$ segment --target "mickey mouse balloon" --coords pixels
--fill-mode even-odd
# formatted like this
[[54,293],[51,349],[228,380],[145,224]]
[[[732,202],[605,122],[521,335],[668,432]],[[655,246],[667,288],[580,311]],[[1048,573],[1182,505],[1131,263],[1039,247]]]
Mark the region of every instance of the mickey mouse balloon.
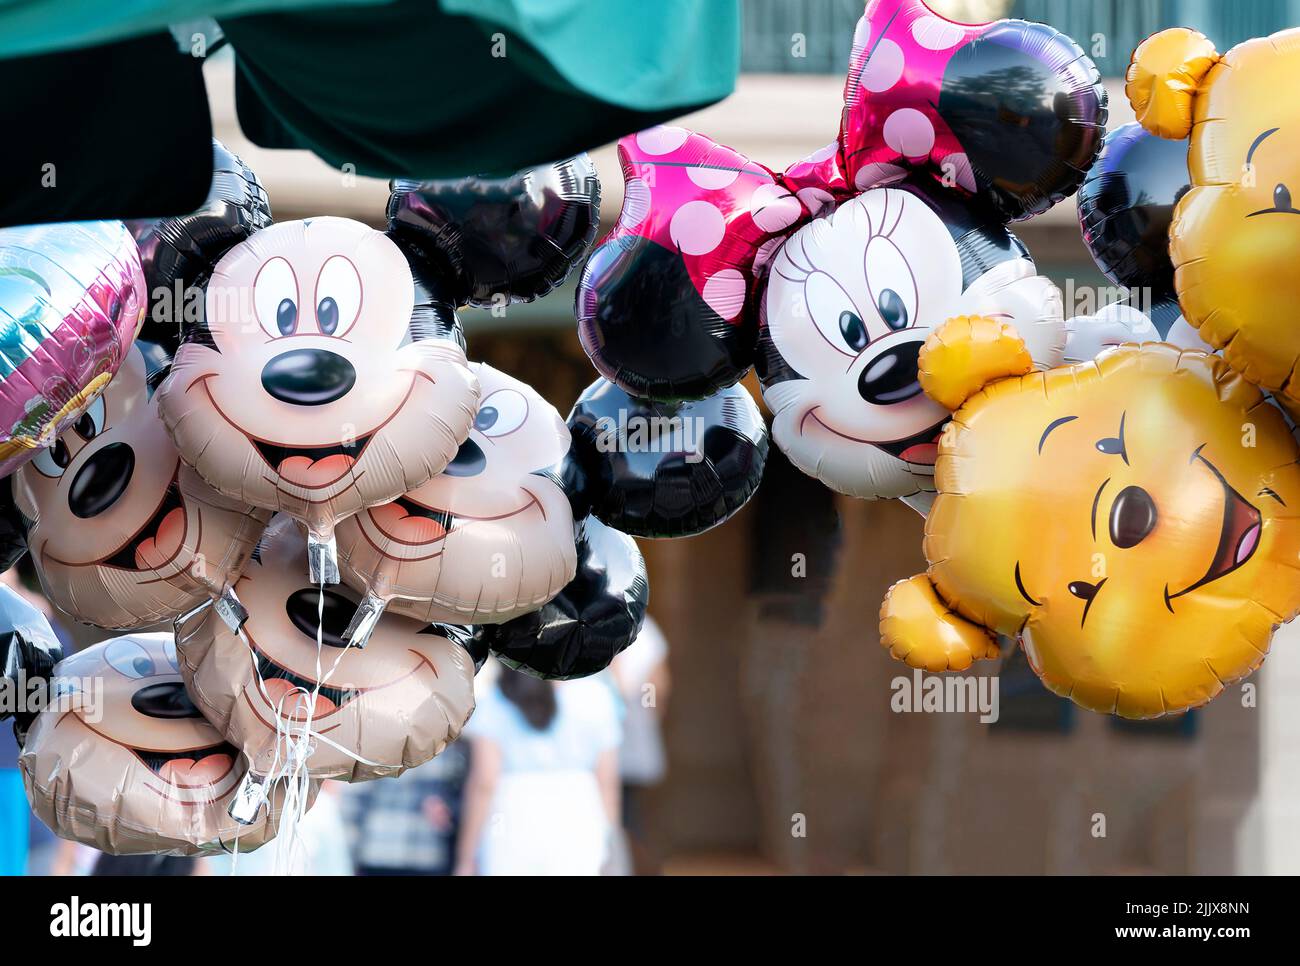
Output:
[[172,373],[159,391],[161,415],[181,454],[216,490],[243,502],[287,513],[307,525],[311,542],[311,572],[316,582],[338,582],[333,535],[336,522],[366,507],[389,501],[427,481],[454,457],[477,412],[478,388],[459,343],[446,331],[431,331],[417,312],[417,285],[406,256],[388,236],[348,219],[325,217],[279,224],[259,231],[222,256],[207,287],[205,320],[179,349]]
[[[216,493],[180,458],[158,415],[156,385],[165,375],[169,360],[158,346],[138,341],[113,381],[63,436],[19,470],[15,477],[17,504],[29,527],[27,537],[45,593],[53,603],[80,620],[103,627],[135,629],[171,619],[212,597],[223,597],[254,548],[270,514]],[[236,615],[239,609],[234,597],[226,597],[227,614]]]
[[228,811],[247,769],[247,761],[196,709],[182,684],[171,634],[136,634],[104,641],[63,660],[53,671],[51,705],[39,713],[29,730],[19,761],[32,810],[58,835],[114,854],[163,853],[186,855],[255,849],[276,835],[283,796],[277,788],[270,797],[270,807],[259,812],[247,826],[236,822]]
[[344,587],[324,588],[308,583],[303,575],[307,551],[305,539],[288,517],[273,519],[258,552],[235,587],[250,616],[240,633],[234,632],[209,609],[189,617],[177,628],[182,673],[199,709],[252,760],[252,770],[261,780],[286,753],[285,739],[309,730],[312,753],[305,763],[311,777],[353,781],[396,775],[434,757],[458,736],[474,707],[474,659],[463,642],[469,636],[463,628],[443,627],[388,614],[379,619],[364,650],[351,645],[342,637],[359,604],[359,596]]
[[384,606],[414,619],[466,624],[504,621],[544,604],[573,577],[575,566],[574,523],[568,499],[554,471],[570,447],[569,433],[558,412],[531,387],[487,365],[470,364],[483,393],[473,429],[443,473],[391,503],[371,507],[339,524],[339,551],[345,580],[368,597],[345,637],[362,645]]

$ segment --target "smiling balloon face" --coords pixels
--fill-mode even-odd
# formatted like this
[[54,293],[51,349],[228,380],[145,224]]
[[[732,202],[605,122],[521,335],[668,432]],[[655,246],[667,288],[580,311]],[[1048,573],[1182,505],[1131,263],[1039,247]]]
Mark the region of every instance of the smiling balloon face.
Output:
[[421,620],[466,623],[501,622],[540,607],[573,578],[576,565],[574,523],[568,499],[548,471],[558,465],[570,448],[569,431],[557,411],[529,386],[489,366],[473,364],[483,396],[473,430],[442,474],[392,503],[369,508],[339,526],[339,549],[345,580],[382,597],[394,597],[390,609]]
[[773,438],[795,465],[838,491],[865,498],[906,497],[932,491],[937,442],[950,413],[923,393],[918,380],[918,352],[929,333],[951,316],[972,312],[1007,320],[1021,333],[1035,361],[1046,366],[1059,361],[1064,338],[1061,297],[1053,284],[1038,273],[1021,244],[1007,230],[958,197],[950,197],[918,181],[873,189],[797,231],[776,253],[766,291],[758,367],[766,402],[774,413]]
[[1263,661],[1274,626],[1300,610],[1300,584],[1295,577],[1300,541],[1300,455],[1280,413],[1218,357],[1157,344],[1117,348],[1092,363],[998,381],[975,395],[954,416],[954,429],[941,445],[936,475],[940,494],[927,521],[925,550],[937,596],[963,617],[999,634],[1020,634],[1029,662],[1048,687],[1090,709],[1144,718],[1202,704]]
[[246,770],[246,760],[199,713],[183,687],[171,634],[139,634],[111,639],[63,660],[54,671],[61,695],[56,704],[36,716],[19,761],[34,811],[59,835],[116,854],[151,852],[195,854],[233,849],[236,838],[241,851],[251,850],[273,837],[278,821],[279,795],[273,796],[271,813],[264,809],[252,826],[238,826],[227,811]]
[[45,593],[57,606],[79,619],[102,627],[135,628],[171,619],[223,590],[244,565],[270,514],[217,494],[182,462],[159,417],[152,383],[161,376],[167,360],[155,346],[138,342],[109,386],[63,436],[17,472],[15,491],[17,506],[30,523],[28,540]]
[[417,287],[405,255],[387,236],[347,219],[323,217],[268,227],[229,251],[216,266],[206,294],[206,324],[179,350],[171,376],[160,390],[162,416],[181,453],[211,485],[227,495],[290,514],[326,538],[337,520],[370,505],[388,501],[428,480],[454,456],[477,411],[478,389],[459,344],[413,325]]
[[250,616],[244,627],[247,645],[209,610],[182,626],[178,643],[183,673],[198,706],[253,762],[253,771],[263,775],[275,750],[277,729],[302,729],[309,715],[317,746],[308,763],[312,776],[359,780],[394,775],[432,758],[457,737],[473,709],[474,660],[465,647],[446,636],[458,632],[392,615],[382,617],[364,649],[346,646],[342,635],[358,605],[359,596],[343,588],[320,589],[305,582],[306,542],[291,520],[283,517],[271,522],[257,555],[235,587]]

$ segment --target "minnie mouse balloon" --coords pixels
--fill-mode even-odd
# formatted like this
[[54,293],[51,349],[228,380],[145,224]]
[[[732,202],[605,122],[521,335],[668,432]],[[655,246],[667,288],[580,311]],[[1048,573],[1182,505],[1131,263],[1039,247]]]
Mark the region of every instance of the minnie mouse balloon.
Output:
[[457,180],[433,181],[396,180],[393,185],[388,207],[389,232],[412,241],[434,259],[455,301],[490,308],[502,299],[524,303],[546,295],[562,283],[590,246],[599,224],[600,183],[591,160],[585,154],[500,178],[469,177]]
[[33,226],[0,230],[0,410],[0,477],[8,474],[28,460],[70,426],[111,379],[133,342],[146,311],[146,290],[138,252],[123,223],[108,221]]
[[1040,368],[1059,363],[1065,338],[1061,295],[1053,283],[1038,273],[1024,246],[994,217],[991,205],[977,204],[927,178],[915,177],[865,192],[799,229],[775,254],[763,297],[757,370],[772,414],[774,441],[797,467],[842,493],[865,498],[925,499],[932,490],[938,439],[951,414],[923,393],[918,379],[918,354],[928,334],[950,317],[980,313],[1005,320],[1018,331]]
[[638,636],[648,607],[649,587],[644,561],[633,539],[589,517],[582,521],[576,577],[540,609],[500,624],[484,624],[475,629],[475,640],[509,667],[545,678],[561,680],[586,676],[604,669]]
[[361,509],[392,500],[427,481],[454,457],[477,412],[478,388],[457,339],[427,324],[426,294],[402,251],[389,237],[353,220],[323,217],[266,227],[224,254],[207,287],[205,320],[179,349],[172,372],[159,391],[161,415],[183,458],[212,486],[232,499],[287,513],[308,526],[312,580],[337,583],[334,524]]
[[344,580],[368,596],[344,638],[362,646],[385,606],[414,619],[465,624],[504,621],[543,605],[573,577],[575,565],[574,524],[569,501],[553,472],[570,448],[569,432],[559,413],[531,387],[487,365],[470,364],[483,393],[474,426],[456,456],[438,476],[392,502],[369,508],[341,522],[337,533]]
[[581,395],[567,419],[574,445],[564,464],[564,481],[580,518],[589,512],[616,529],[642,537],[676,537],[694,535],[722,523],[743,507],[760,483],[768,446],[767,429],[755,404],[743,386],[731,386],[704,400],[669,405],[634,399],[614,384],[600,378]]
[[226,596],[223,611],[234,616],[241,610],[227,591],[253,549],[271,514],[232,500],[212,490],[190,467],[184,465],[158,414],[156,386],[166,374],[170,359],[153,343],[137,342],[116,377],[68,431],[14,476],[18,506],[29,527],[28,540],[45,593],[52,602],[81,621],[109,628],[137,628],[171,620],[210,598]]
[[344,587],[322,588],[305,580],[306,541],[290,519],[282,516],[272,522],[255,557],[235,587],[250,616],[240,633],[235,633],[209,609],[186,618],[177,628],[182,672],[198,708],[252,760],[252,770],[260,778],[268,774],[276,757],[286,757],[285,739],[308,730],[311,752],[305,766],[312,777],[354,781],[399,774],[434,757],[458,736],[474,707],[474,659],[465,647],[469,632],[387,614],[380,618],[365,649],[349,645],[342,636],[358,607],[359,596]]
[[171,634],[135,634],[104,641],[63,660],[53,671],[51,704],[37,715],[27,735],[19,761],[32,809],[57,835],[113,854],[162,853],[185,855],[253,850],[275,836],[283,795],[277,788],[269,805],[248,824],[237,823],[228,811],[247,769],[247,761],[199,713],[182,684]]

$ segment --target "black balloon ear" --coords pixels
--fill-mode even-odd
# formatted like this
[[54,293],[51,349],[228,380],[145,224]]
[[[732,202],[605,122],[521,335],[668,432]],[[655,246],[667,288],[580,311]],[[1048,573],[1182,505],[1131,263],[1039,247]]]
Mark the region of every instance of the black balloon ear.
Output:
[[456,342],[462,350],[466,349],[463,327],[456,310],[456,301],[449,291],[447,283],[425,262],[408,250],[404,250],[412,275],[415,291],[414,306],[408,328],[409,337],[413,340],[432,339],[444,339]]
[[215,138],[212,143],[214,162],[213,182],[204,205],[193,213],[175,217],[127,222],[139,248],[149,295],[149,308],[142,332],[144,337],[173,349],[187,331],[202,320],[202,297],[196,294],[205,285],[215,265],[229,249],[273,222],[267,194],[251,169]]
[[1096,66],[1069,37],[1044,24],[1003,19],[954,52],[945,70],[937,110],[968,156],[975,192],[987,198],[1006,222],[1038,215],[1076,190],[1100,149],[1107,115],[1107,97]]
[[526,302],[544,296],[560,285],[586,253],[598,230],[600,186],[594,165],[586,154],[526,170],[505,178],[468,178],[440,181],[394,180],[387,209],[389,234],[429,261],[445,279],[448,291],[457,303],[489,308],[503,301]]
[[476,639],[508,667],[547,679],[571,679],[593,674],[609,666],[615,656],[635,640],[643,624],[649,597],[649,587],[644,561],[634,540],[590,517],[579,526],[577,570],[574,579],[541,609],[500,624],[482,625],[476,629]]
[[0,573],[5,572],[17,563],[28,550],[27,539],[29,522],[17,508],[13,494],[13,475],[0,480]]
[[1129,123],[1107,133],[1100,155],[1079,190],[1078,207],[1082,237],[1099,269],[1114,283],[1133,289],[1146,289],[1152,306],[1175,299],[1174,268],[1169,252],[1169,230],[1177,203],[1191,186],[1187,164],[1188,140],[1167,140],[1146,132],[1138,123]]
[[577,517],[588,511],[606,524],[636,536],[669,538],[693,535],[720,524],[742,508],[759,486],[768,448],[768,432],[758,408],[744,387],[738,383],[701,400],[670,404],[637,399],[602,377],[581,394],[568,418],[572,444],[561,474]]
[[[0,672],[15,694],[33,695],[30,684],[37,681],[48,683],[58,662],[62,659],[62,646],[45,616],[12,588],[0,586]],[[18,707],[7,702],[0,706],[0,721],[12,714],[16,736],[20,744],[24,742],[27,729],[39,711],[40,707]]]

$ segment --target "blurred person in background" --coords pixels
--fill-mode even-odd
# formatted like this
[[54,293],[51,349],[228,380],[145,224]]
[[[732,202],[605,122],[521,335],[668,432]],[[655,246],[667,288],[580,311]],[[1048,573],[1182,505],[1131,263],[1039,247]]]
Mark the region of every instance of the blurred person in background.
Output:
[[591,679],[552,683],[502,667],[494,682],[485,684],[466,732],[471,740],[471,757],[455,873],[462,875],[599,875],[609,858],[612,839],[619,822],[620,795],[617,750],[621,737],[619,698],[606,683]]
[[646,819],[647,798],[651,790],[664,780],[667,764],[662,725],[671,684],[668,663],[668,643],[653,618],[647,617],[640,633],[633,643],[616,657],[612,665],[612,673],[624,706],[623,739],[619,751],[620,776],[622,785],[622,820],[631,854],[633,873],[659,874],[660,862],[649,841]]
[[453,869],[457,831],[460,821],[463,791],[469,764],[469,749],[463,742],[455,742],[433,759],[396,777],[346,785],[341,799],[349,833],[352,856],[358,875],[371,876],[417,875],[424,876],[450,875]]

